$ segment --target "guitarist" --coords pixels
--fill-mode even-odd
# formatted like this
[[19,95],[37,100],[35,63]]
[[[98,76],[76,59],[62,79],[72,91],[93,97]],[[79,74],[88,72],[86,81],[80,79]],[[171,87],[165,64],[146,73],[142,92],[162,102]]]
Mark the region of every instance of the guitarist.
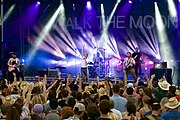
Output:
[[[123,63],[124,67],[124,75],[125,73],[127,77],[129,74],[132,74],[133,77],[136,82],[136,80],[137,79],[135,71],[133,67],[135,66],[133,65],[136,65],[134,58],[131,57],[131,53],[129,52],[127,52],[127,57],[125,58]],[[135,58],[137,57],[136,55]]]
[[13,51],[12,56],[8,61],[8,80],[11,82],[13,82],[13,77],[14,79],[13,74],[14,73],[15,73],[18,80],[19,78],[20,71],[19,68],[20,64],[20,60],[17,58],[16,53],[14,53]]

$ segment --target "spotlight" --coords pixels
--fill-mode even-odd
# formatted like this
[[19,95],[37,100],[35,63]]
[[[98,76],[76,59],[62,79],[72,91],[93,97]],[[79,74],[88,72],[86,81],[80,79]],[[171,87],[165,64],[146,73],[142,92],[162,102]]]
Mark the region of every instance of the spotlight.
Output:
[[91,2],[89,1],[87,1],[87,8],[90,9],[91,9]]
[[26,60],[22,59],[22,63],[26,62],[24,61]]
[[133,1],[129,0],[130,5],[132,2]]
[[73,4],[73,10],[75,10],[75,4]]
[[40,1],[36,1],[38,2],[36,3],[40,5]]

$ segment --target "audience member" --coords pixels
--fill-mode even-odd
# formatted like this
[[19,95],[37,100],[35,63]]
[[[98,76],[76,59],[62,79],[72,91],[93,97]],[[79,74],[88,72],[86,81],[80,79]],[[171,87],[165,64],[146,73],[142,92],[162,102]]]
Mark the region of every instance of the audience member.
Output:
[[178,100],[174,97],[172,97],[172,99],[171,97],[165,105],[168,109],[169,107],[169,110],[161,115],[161,117],[165,120],[172,120],[170,119],[175,120],[180,120],[180,111],[178,111],[178,107],[180,106],[180,102],[178,102]]
[[109,113],[111,108],[110,103],[108,100],[102,100],[99,105],[100,113],[100,117],[96,119],[99,120],[111,120],[108,115],[108,113]]
[[113,96],[111,98],[113,99],[114,103],[114,107],[115,109],[120,111],[121,112],[125,112],[126,110],[125,106],[127,102],[127,100],[119,95],[120,90],[119,85],[113,85]]
[[58,106],[57,100],[54,99],[50,101],[50,106],[51,110],[49,114],[47,114],[44,118],[44,120],[61,120],[61,119],[57,110],[56,110]]

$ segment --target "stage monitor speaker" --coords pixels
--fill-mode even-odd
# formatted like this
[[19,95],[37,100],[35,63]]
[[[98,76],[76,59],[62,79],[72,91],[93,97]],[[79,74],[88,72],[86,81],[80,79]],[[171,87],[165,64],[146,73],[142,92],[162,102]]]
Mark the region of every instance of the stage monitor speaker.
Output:
[[55,69],[48,69],[48,76],[51,77],[57,77],[58,75],[59,69],[57,68]]
[[165,76],[168,82],[168,83],[172,84],[172,69],[159,69],[151,68],[150,71],[150,75],[155,74],[156,76],[154,80],[153,79],[153,83],[157,83],[159,78],[160,79],[161,79],[163,75],[164,76]]

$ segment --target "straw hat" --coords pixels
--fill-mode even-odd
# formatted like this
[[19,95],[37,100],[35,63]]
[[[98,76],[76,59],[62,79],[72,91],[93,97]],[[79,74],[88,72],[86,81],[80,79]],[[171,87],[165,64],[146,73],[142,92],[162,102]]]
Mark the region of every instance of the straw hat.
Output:
[[87,92],[91,91],[92,90],[93,90],[92,86],[86,86],[84,91]]
[[15,100],[10,97],[12,96],[6,96],[3,102],[3,104],[7,103],[14,104]]
[[168,91],[170,86],[172,86],[165,80],[160,80],[158,83],[159,87],[163,90],[164,90]]
[[173,109],[177,108],[180,104],[180,102],[178,102],[178,100],[174,97],[171,98],[167,101],[169,102],[165,104],[166,107],[172,109]]
[[99,96],[107,95],[107,93],[105,89],[106,88],[100,87],[102,88],[98,89]]

